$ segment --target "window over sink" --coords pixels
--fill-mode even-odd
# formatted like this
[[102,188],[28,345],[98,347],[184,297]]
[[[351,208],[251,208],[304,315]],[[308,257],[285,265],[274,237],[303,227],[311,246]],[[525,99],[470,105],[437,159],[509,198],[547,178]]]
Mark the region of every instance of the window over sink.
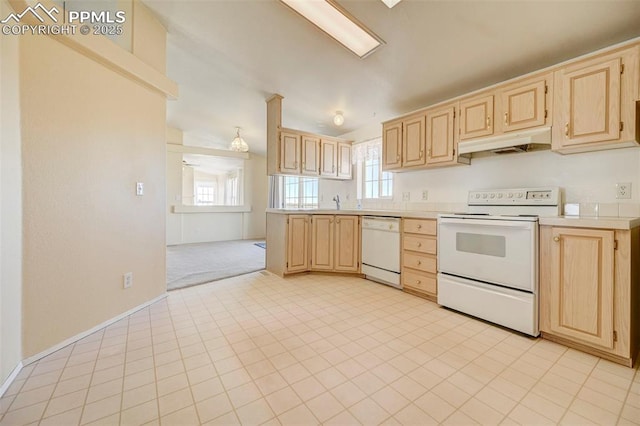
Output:
[[357,199],[391,199],[393,196],[393,174],[389,172],[382,172],[382,165],[381,157],[382,147],[382,138],[377,138],[372,140],[353,145],[354,157],[356,165]]

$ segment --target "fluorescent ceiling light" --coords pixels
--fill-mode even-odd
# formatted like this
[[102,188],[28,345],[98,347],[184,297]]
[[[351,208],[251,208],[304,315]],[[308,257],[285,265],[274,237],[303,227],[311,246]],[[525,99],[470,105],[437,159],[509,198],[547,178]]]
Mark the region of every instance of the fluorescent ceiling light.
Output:
[[393,7],[401,1],[402,0],[382,0],[388,8],[392,8]]
[[311,22],[361,58],[363,58],[371,53],[384,42],[333,1],[331,0],[280,0],[285,4]]

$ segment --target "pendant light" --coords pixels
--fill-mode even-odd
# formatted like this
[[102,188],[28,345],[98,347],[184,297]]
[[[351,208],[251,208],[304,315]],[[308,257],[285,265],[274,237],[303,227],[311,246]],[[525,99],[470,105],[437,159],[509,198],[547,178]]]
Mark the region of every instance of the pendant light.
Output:
[[240,128],[236,126],[236,136],[231,143],[230,148],[232,151],[241,152],[248,152],[249,148],[247,144],[240,136],[239,131],[240,133]]

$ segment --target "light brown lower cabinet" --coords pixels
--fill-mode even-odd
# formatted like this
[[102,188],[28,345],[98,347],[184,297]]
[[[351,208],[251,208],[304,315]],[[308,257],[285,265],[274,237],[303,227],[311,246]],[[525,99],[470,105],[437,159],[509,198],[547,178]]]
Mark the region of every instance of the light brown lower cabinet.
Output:
[[360,247],[359,216],[339,215],[312,215],[311,254],[310,270],[322,271],[351,272],[359,272]]
[[266,270],[281,276],[296,273],[311,271],[317,271],[347,273],[360,273],[360,225],[359,216],[353,215],[306,215],[267,213],[266,260]]
[[640,228],[629,230],[591,229],[564,227],[540,226],[540,327],[543,337],[628,366],[632,366],[640,344],[640,293],[639,277]]
[[401,278],[404,291],[427,298],[433,301],[437,301],[437,245],[436,241],[437,227],[437,220],[415,219],[403,219]]

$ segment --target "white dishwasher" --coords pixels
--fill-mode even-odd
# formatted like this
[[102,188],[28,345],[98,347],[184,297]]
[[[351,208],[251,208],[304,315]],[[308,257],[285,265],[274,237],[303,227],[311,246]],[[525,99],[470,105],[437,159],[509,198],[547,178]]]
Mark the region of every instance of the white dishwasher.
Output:
[[366,278],[375,281],[398,288],[402,288],[400,280],[400,218],[390,217],[386,217],[364,216],[362,223],[362,245],[361,249],[362,257],[362,272]]

